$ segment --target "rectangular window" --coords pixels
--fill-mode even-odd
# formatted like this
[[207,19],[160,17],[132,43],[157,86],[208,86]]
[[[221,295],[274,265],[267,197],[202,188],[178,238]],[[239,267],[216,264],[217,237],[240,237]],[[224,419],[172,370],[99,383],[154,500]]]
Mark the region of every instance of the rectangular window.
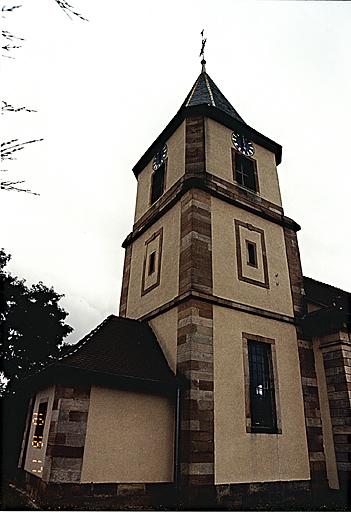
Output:
[[157,170],[153,172],[151,179],[151,205],[155,202],[160,198],[163,193],[164,189],[165,175],[165,163],[163,163]]
[[148,275],[151,275],[155,270],[155,265],[156,253],[155,251],[151,253],[149,257],[149,262]]
[[163,229],[162,227],[152,234],[145,242],[145,249],[142,272],[141,295],[142,296],[159,286],[161,277],[162,248],[163,234]]
[[247,264],[253,267],[257,268],[258,266],[257,257],[257,253],[256,244],[253,242],[246,240],[247,256]]
[[268,343],[247,340],[248,350],[249,376],[250,411],[251,419],[251,432],[276,432],[277,426],[274,381],[272,361],[271,345]]
[[33,424],[35,425],[35,429],[32,440],[32,447],[41,449],[43,445],[43,435],[46,417],[47,412],[48,402],[44,402],[39,404],[38,412],[33,413]]
[[234,164],[234,179],[242,186],[254,191],[258,191],[258,186],[256,172],[256,164],[255,160],[246,157],[234,151],[233,150]]

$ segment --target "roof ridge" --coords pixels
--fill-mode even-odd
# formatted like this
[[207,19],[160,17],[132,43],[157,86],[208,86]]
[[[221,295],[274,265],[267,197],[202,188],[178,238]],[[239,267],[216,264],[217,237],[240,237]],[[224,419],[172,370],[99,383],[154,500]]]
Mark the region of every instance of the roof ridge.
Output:
[[216,106],[213,95],[208,78],[209,78],[209,74],[208,76],[206,72],[204,72],[204,75],[205,81],[209,94],[212,105],[212,106]]
[[199,80],[201,76],[201,74],[200,74],[194,84],[189,94],[187,99],[185,100],[186,102],[185,107],[188,107],[193,95]]
[[230,116],[240,122],[246,124],[245,122],[228,100],[223,94],[210,76],[206,71],[202,71],[197,78],[189,93],[186,97],[180,109],[190,108],[194,106],[207,105],[216,109]]
[[75,353],[83,346],[98,332],[110,321],[114,318],[116,318],[116,315],[111,314],[106,318],[96,327],[85,336],[79,341],[75,344],[72,345],[72,349],[67,351],[68,352],[64,354],[55,361],[58,362],[67,357]]

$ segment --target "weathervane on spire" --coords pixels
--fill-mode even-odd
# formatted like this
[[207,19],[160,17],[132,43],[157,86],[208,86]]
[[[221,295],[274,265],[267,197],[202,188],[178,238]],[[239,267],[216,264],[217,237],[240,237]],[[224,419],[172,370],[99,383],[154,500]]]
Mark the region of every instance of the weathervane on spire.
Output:
[[199,56],[200,58],[202,55],[201,65],[202,63],[202,72],[206,72],[205,66],[206,62],[204,56],[205,45],[207,40],[207,38],[204,38],[204,28],[201,32],[202,39],[201,44],[202,44],[201,49]]

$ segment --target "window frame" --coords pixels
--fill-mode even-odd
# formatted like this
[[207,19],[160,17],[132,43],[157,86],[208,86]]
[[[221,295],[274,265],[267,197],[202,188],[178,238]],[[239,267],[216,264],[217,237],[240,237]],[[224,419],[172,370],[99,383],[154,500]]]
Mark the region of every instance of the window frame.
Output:
[[[156,170],[152,170],[151,174],[150,183],[149,203],[150,205],[151,206],[157,203],[157,201],[161,198],[165,191],[166,187],[167,166],[167,158]],[[155,175],[162,167],[163,169],[163,183],[162,190],[161,194],[156,198],[158,199],[153,200],[153,180]]]
[[155,264],[156,256],[156,251],[151,252],[148,259],[148,276],[152,275],[155,272],[156,268]]
[[[255,194],[259,194],[260,192],[258,177],[257,164],[257,160],[251,157],[244,155],[238,151],[231,147],[232,155],[232,162],[233,178],[235,183],[240,187]],[[241,158],[249,160],[253,163],[253,176],[255,184],[255,190],[245,185],[240,183],[237,179],[236,158],[237,154]]]
[[[247,265],[252,266],[250,267],[258,268],[257,246],[257,245],[255,242],[245,239],[246,248],[247,254]],[[249,246],[252,246],[253,248],[253,262],[250,261],[250,253]]]
[[[161,273],[162,248],[163,246],[163,226],[155,232],[145,241],[144,248],[144,254],[142,275],[141,292],[141,296],[146,294],[155,288],[160,285]],[[153,274],[148,274],[148,246],[151,242],[157,238],[159,238],[158,247],[158,259],[157,266],[155,263],[155,271],[157,274],[155,283],[149,286],[146,286],[146,278]],[[156,251],[152,251],[156,253]]]
[[[263,230],[249,223],[243,222],[237,219],[234,219],[235,240],[236,248],[237,270],[238,280],[261,287],[269,289],[270,288],[269,279],[268,262],[266,246],[265,239],[265,234]],[[262,256],[263,270],[263,281],[251,278],[244,275],[243,260],[244,255],[242,252],[242,247],[240,231],[240,226],[250,231],[256,232],[260,235],[261,243]],[[250,267],[255,268],[260,268],[258,267],[253,267],[249,265]],[[248,241],[252,242],[251,240]],[[256,255],[257,257],[257,250]]]
[[[244,380],[245,392],[246,432],[252,434],[282,434],[281,415],[280,411],[279,388],[279,384],[277,370],[275,339],[264,337],[258,335],[247,333],[242,333],[243,351]],[[249,357],[249,341],[270,344],[270,377],[272,380],[274,389],[273,400],[274,409],[273,414],[274,418],[273,427],[268,427],[252,425],[251,385]]]

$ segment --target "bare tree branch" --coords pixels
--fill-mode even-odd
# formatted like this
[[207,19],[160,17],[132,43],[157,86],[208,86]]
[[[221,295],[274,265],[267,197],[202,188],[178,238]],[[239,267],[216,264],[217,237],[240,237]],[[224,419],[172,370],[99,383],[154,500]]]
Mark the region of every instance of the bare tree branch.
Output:
[[88,21],[88,20],[79,13],[73,9],[75,8],[66,1],[68,0],[55,0],[59,7],[64,11],[67,16],[71,19],[71,14],[81,19],[81,20]]
[[15,107],[8,103],[7,101],[3,100],[2,101],[2,106],[1,108],[2,112],[0,113],[4,114],[6,112],[18,112],[22,111],[31,112],[37,112],[36,110],[27,108],[28,107]]
[[[26,145],[43,140],[42,138],[23,142],[19,142],[19,139],[15,139],[1,143],[1,161],[6,160],[15,160],[14,152],[15,153],[22,150]],[[2,50],[6,52],[22,47],[15,41],[24,41],[24,39],[13,34],[7,30],[2,30],[1,33],[3,39]],[[24,180],[13,181],[11,180],[6,180],[4,181],[0,181],[0,189],[11,191],[11,190],[28,193],[35,195],[39,195],[39,194],[28,189],[17,186],[25,182]],[[67,16],[71,19],[71,15],[75,16],[84,21],[88,21],[86,18],[76,11],[73,6],[69,4],[67,0],[54,0]],[[4,100],[2,100],[2,104],[1,113],[10,112],[18,112],[22,111],[31,112],[36,112],[36,110],[25,107],[15,107]],[[1,8],[2,15],[0,16],[5,19],[5,15],[21,7],[21,5],[4,6],[4,4]],[[11,55],[5,54],[4,57],[13,58]],[[7,172],[7,169],[0,169],[3,172]]]
[[22,5],[15,5],[7,7],[8,6],[3,5],[1,9],[2,13],[11,12],[18,8],[22,7]]
[[0,184],[0,189],[11,191],[23,192],[28,193],[39,196],[41,194],[32,191],[29,189],[21,188],[16,185],[18,185],[25,182],[25,180],[20,180],[16,181],[1,181]]
[[[16,152],[21,150],[24,149],[25,145],[44,140],[41,138],[39,139],[35,139],[23,142],[18,142],[19,139],[15,139],[1,143],[1,160],[11,160],[15,159],[12,155]],[[12,144],[15,143],[17,144]]]

